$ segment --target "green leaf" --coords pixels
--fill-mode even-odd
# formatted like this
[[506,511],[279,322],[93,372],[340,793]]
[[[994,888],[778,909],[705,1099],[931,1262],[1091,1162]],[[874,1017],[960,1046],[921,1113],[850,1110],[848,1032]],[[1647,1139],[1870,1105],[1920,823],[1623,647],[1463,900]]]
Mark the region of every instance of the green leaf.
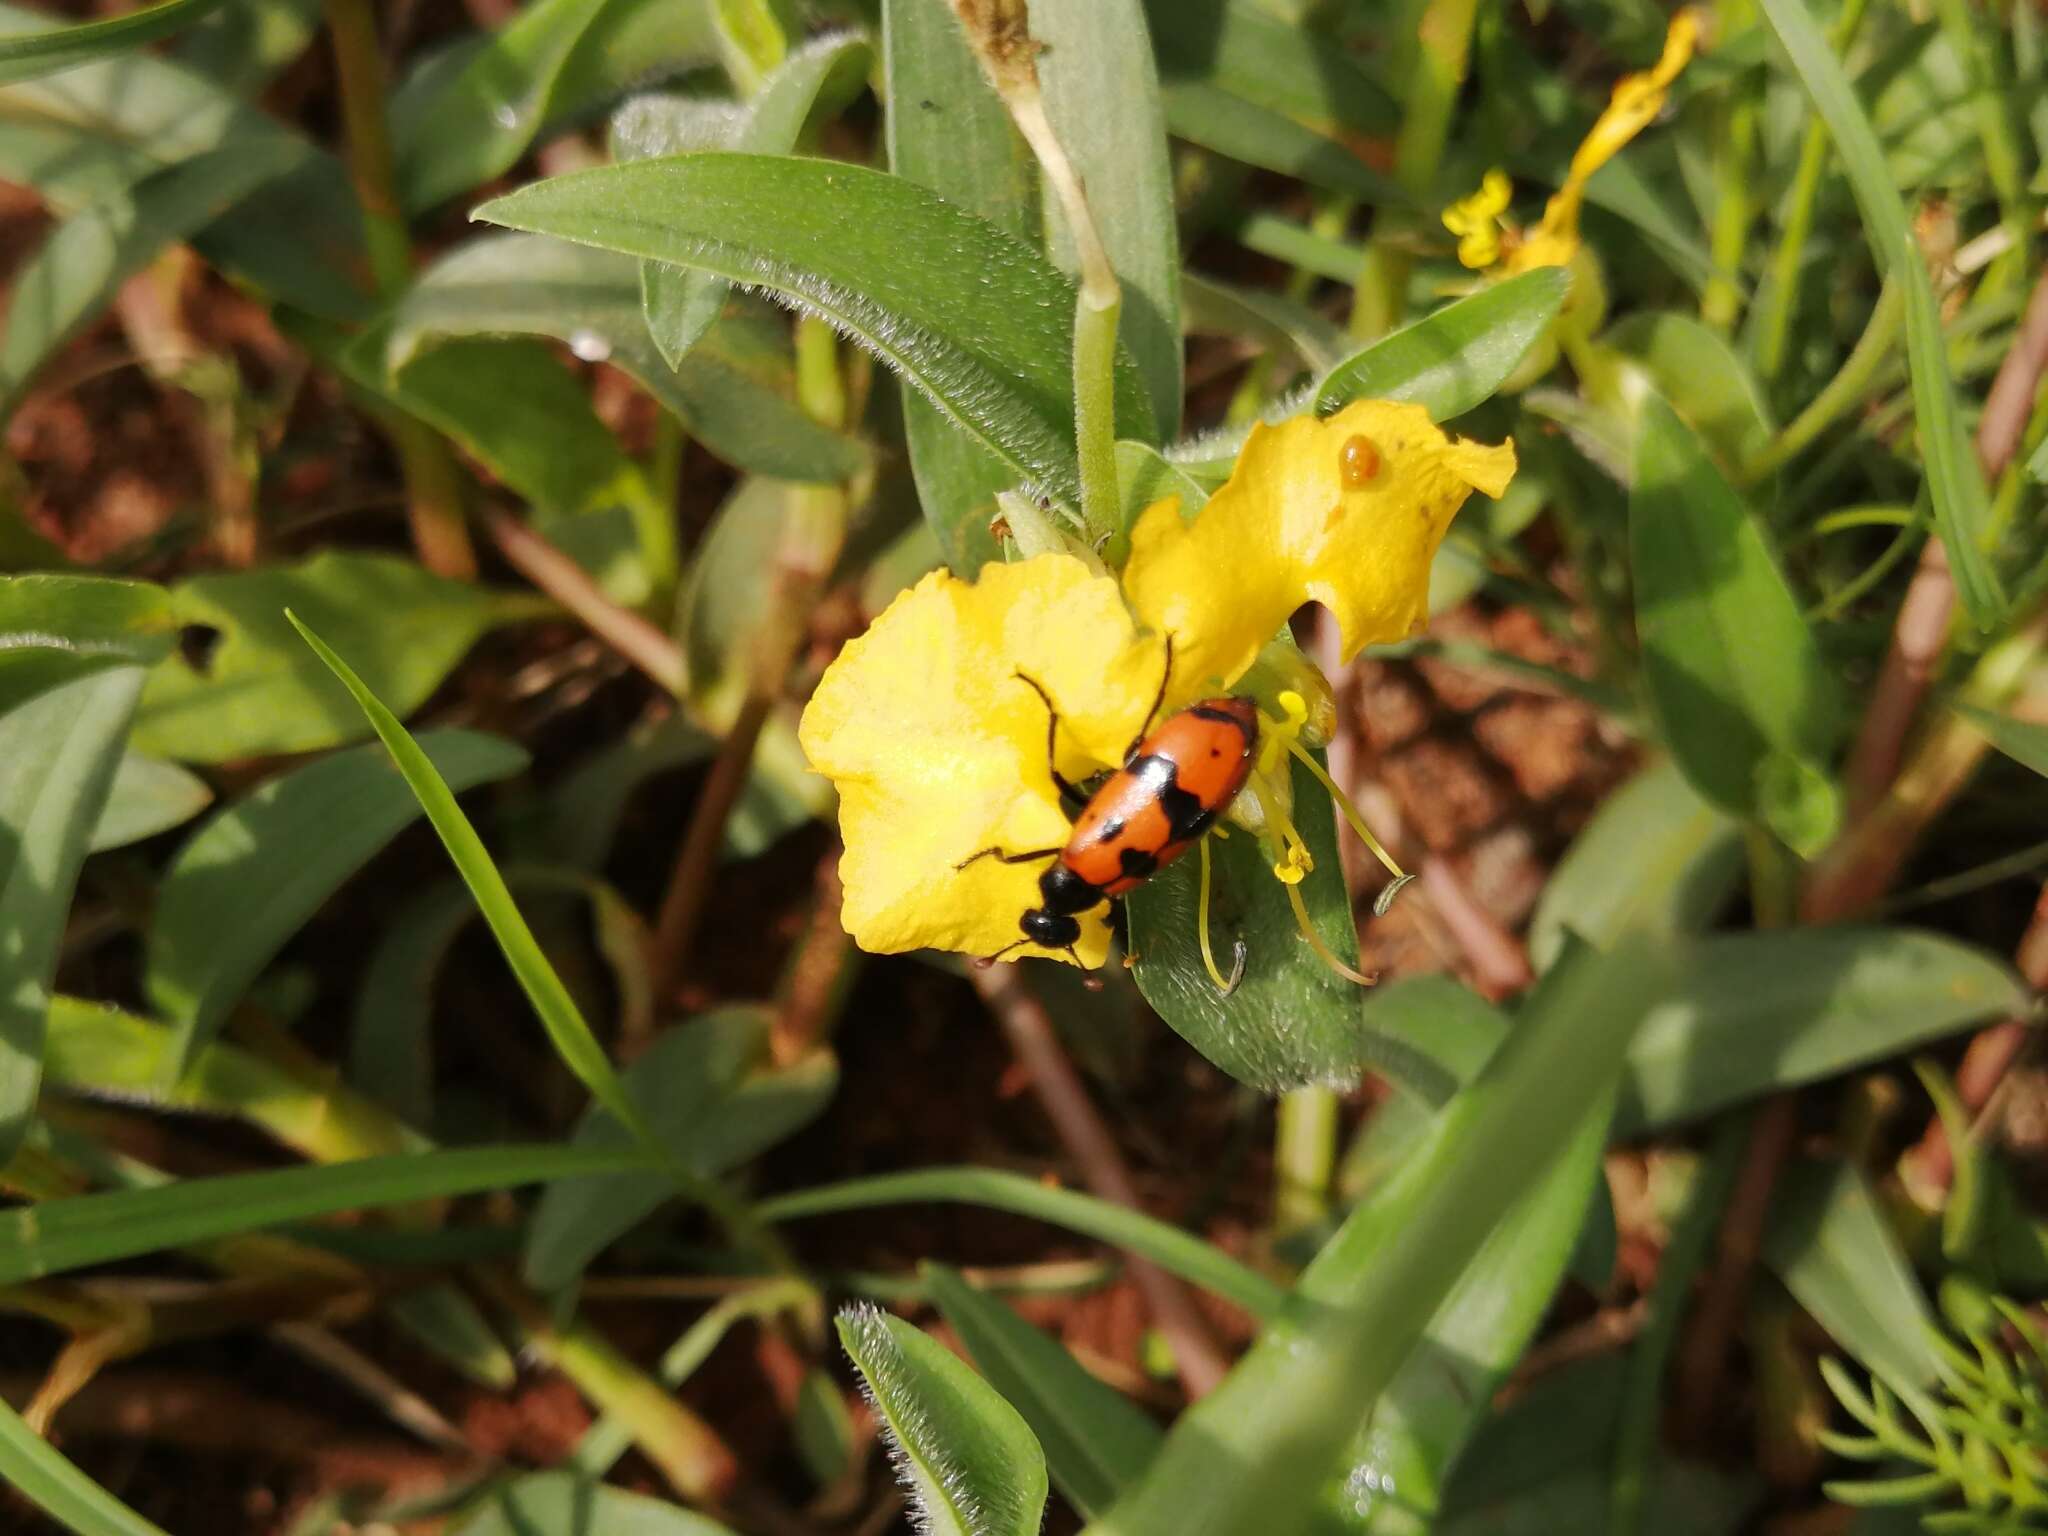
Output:
[[[652,259],[693,266],[761,287],[832,322],[897,369],[1015,472],[1064,500],[1077,498],[1070,356],[1072,286],[1035,251],[901,177],[834,162],[711,152],[584,171],[538,183],[481,206],[475,217]],[[1118,370],[1118,434],[1150,440],[1154,429],[1137,374],[1125,356]]]
[[300,564],[193,577],[172,588],[172,613],[199,643],[188,653],[155,668],[145,688],[131,745],[140,752],[186,762],[221,762],[263,754],[313,751],[359,739],[368,731],[348,695],[298,644],[282,613],[288,605],[344,639],[378,691],[407,713],[423,704],[468,649],[491,628],[549,611],[549,606],[526,594],[501,592],[435,577],[407,559],[327,550]]
[[1291,365],[1318,376],[1332,371],[1348,353],[1350,343],[1344,332],[1315,309],[1268,290],[1241,286],[1191,271],[1182,273],[1182,293],[1185,328],[1192,334],[1219,334],[1250,342],[1293,360]]
[[1607,947],[1624,932],[1637,931],[1653,938],[1692,933],[1704,928],[1728,898],[1741,869],[1742,853],[1738,828],[1695,793],[1675,764],[1665,759],[1644,770],[1604,801],[1563,855],[1539,897],[1530,930],[1530,954],[1539,968],[1547,966],[1561,948],[1568,928],[1597,947]]
[[[209,151],[238,149],[264,165],[282,154],[289,169],[260,186],[235,211],[192,234],[193,247],[210,262],[250,282],[263,293],[300,309],[339,320],[358,320],[367,313],[361,219],[340,160],[201,73],[144,53],[133,53],[68,69],[62,76],[0,87],[0,153],[28,146],[40,161],[40,172],[29,179],[46,193],[54,181],[66,213],[124,191],[148,175]],[[40,32],[49,26],[47,14],[0,4],[0,38]]]
[[1163,78],[1169,81],[1199,80],[1330,136],[1360,139],[1391,137],[1400,125],[1400,110],[1391,96],[1353,61],[1342,40],[1319,26],[1316,14],[1282,15],[1261,0],[1144,0]]
[[[1411,1058],[1400,1044],[1372,1034],[1361,1011],[1368,993],[1327,968],[1303,940],[1290,902],[1257,838],[1234,830],[1230,837],[1208,839],[1214,869],[1209,918],[1211,943],[1218,966],[1228,976],[1235,944],[1244,945],[1244,975],[1227,997],[1211,982],[1200,955],[1199,934],[1201,850],[1197,849],[1126,898],[1130,953],[1139,990],[1171,1027],[1223,1071],[1265,1093],[1276,1093],[1312,1082],[1350,1087],[1368,1067],[1403,1079]],[[1333,803],[1305,769],[1293,764],[1294,818],[1315,864],[1297,889],[1323,942],[1342,962],[1357,966],[1356,930],[1339,860]]]
[[[623,108],[612,124],[615,159],[626,160],[714,147],[755,154],[780,155],[797,151],[810,125],[828,119],[853,100],[865,86],[872,64],[872,51],[864,36],[839,32],[815,39],[794,50],[765,80],[742,109],[724,108],[724,132],[712,143],[677,142],[677,135],[659,130],[659,98],[641,98]],[[646,330],[665,363],[675,368],[717,320],[725,304],[730,284],[715,274],[646,261],[638,268]],[[706,104],[691,98],[671,98],[681,105],[701,111]]]
[[1045,1458],[1029,1427],[1015,1409],[938,1342],[907,1323],[871,1308],[850,1308],[835,1319],[841,1342],[859,1369],[874,1406],[886,1424],[897,1469],[919,1515],[921,1527],[933,1536],[1035,1536],[1042,1524],[1047,1491]]
[[1964,704],[1954,704],[1954,711],[2007,756],[2038,774],[2048,776],[2048,726],[2019,720],[1988,710]]
[[[349,877],[420,813],[420,806],[383,747],[367,743],[278,775],[207,821],[178,852],[162,879],[149,941],[143,985],[152,1003],[180,1032],[171,1070],[181,1074],[279,949]],[[502,738],[464,731],[429,732],[421,750],[456,790],[509,777],[527,766],[525,751]]]
[[14,1155],[36,1102],[41,1076],[50,991],[78,873],[106,798],[143,678],[140,668],[124,666],[91,673],[43,692],[0,716],[0,1162]]
[[1402,1081],[1406,1091],[1388,1096],[1367,1119],[1346,1150],[1338,1174],[1338,1191],[1347,1204],[1363,1199],[1397,1169],[1428,1128],[1436,1112],[1477,1075],[1509,1031],[1510,1020],[1499,1008],[1447,975],[1419,975],[1376,986],[1364,1007],[1368,1025],[1375,1031],[1406,1046],[1415,1063]]
[[117,17],[0,39],[0,85],[50,74],[139,47],[188,27],[218,7],[224,0],[162,0]]
[[665,719],[642,723],[606,744],[574,767],[551,787],[547,817],[541,835],[550,860],[576,869],[591,871],[606,863],[633,795],[649,779],[712,758],[718,741],[683,717],[675,714]]
[[491,1487],[471,1502],[471,1509],[448,1528],[449,1536],[732,1536],[729,1528],[705,1516],[670,1503],[608,1485],[568,1470],[525,1474]]
[[1775,433],[1760,390],[1745,363],[1726,339],[1690,315],[1672,311],[1634,313],[1610,327],[1599,341],[1639,363],[1655,387],[1710,447],[1719,463],[1732,469],[1749,462],[1768,447]]
[[512,1391],[518,1380],[518,1365],[494,1328],[467,1293],[451,1282],[427,1286],[392,1297],[385,1305],[391,1320],[471,1381],[489,1391],[501,1393]]
[[946,1266],[927,1262],[918,1269],[932,1299],[961,1340],[977,1368],[1026,1421],[1043,1449],[1053,1481],[1085,1519],[1102,1513],[1139,1478],[1164,1437],[1156,1424],[1123,1396],[1084,1369],[1063,1346],[1027,1322],[1001,1300],[988,1296]]
[[1309,1491],[1322,1489],[1354,1435],[1491,1233],[1542,1179],[1612,1090],[1614,1065],[1662,979],[1655,957],[1635,945],[1553,966],[1505,1043],[1473,1082],[1438,1116],[1424,1140],[1388,1181],[1352,1214],[1303,1275],[1286,1316],[1274,1322],[1218,1389],[1183,1414],[1139,1486],[1090,1528],[1098,1536],[1232,1536],[1252,1529],[1268,1536],[1329,1529]]
[[417,798],[473,895],[502,952],[561,1060],[591,1093],[688,1192],[716,1199],[715,1193],[697,1186],[673,1160],[640,1115],[573,999],[540,948],[489,853],[432,762],[392,712],[382,704],[352,669],[292,612],[285,617],[355,699]]
[[1929,1338],[1936,1323],[1914,1274],[1871,1189],[1853,1166],[1838,1161],[1797,1163],[1782,1175],[1763,1240],[1763,1257],[1796,1298],[1837,1343],[1902,1395],[1911,1395],[1941,1380],[1941,1363]]
[[[443,257],[419,276],[394,312],[388,352],[403,393],[421,394],[415,377],[440,338],[497,334],[551,337],[587,358],[604,358],[630,374],[712,452],[741,470],[788,479],[837,482],[853,478],[868,461],[867,450],[855,440],[817,424],[794,401],[793,370],[779,335],[775,350],[763,344],[762,328],[740,315],[700,333],[676,367],[664,362],[646,336],[635,264],[625,257],[541,236],[499,234],[472,241]],[[578,500],[589,498],[593,471],[615,478],[624,466],[613,438],[592,420],[603,437],[603,468],[586,468],[576,479],[552,470],[545,484],[579,486]],[[476,369],[477,394],[487,400],[503,373],[494,364]],[[557,511],[564,491],[532,486]],[[580,393],[584,384],[557,367],[552,371]],[[486,423],[504,419],[476,409],[464,416]],[[540,445],[556,449],[560,434],[541,434]],[[532,443],[531,434],[506,433],[508,441]],[[421,399],[422,414],[449,419]]]
[[1513,1208],[1460,1276],[1415,1347],[1373,1407],[1354,1444],[1345,1483],[1346,1506],[1366,1530],[1403,1530],[1438,1513],[1451,1474],[1501,1386],[1541,1324],[1569,1265],[1601,1183],[1612,1101],[1599,1102],[1527,1197]]
[[5,326],[0,328],[0,416],[14,410],[41,363],[72,339],[110,303],[121,284],[152,261],[163,249],[211,223],[298,162],[298,146],[285,139],[268,139],[198,154],[147,176],[70,216],[12,278]]
[[1823,761],[1834,746],[1837,692],[1799,607],[1751,511],[1703,450],[1697,437],[1660,398],[1650,396],[1642,402],[1630,507],[1630,545],[1644,678],[1662,733],[1682,771],[1705,799],[1736,816],[1760,815],[1760,777],[1773,754]]
[[473,897],[458,878],[422,889],[397,906],[365,969],[355,999],[346,1071],[349,1084],[417,1129],[433,1124],[433,1045],[431,1029],[436,977],[449,948],[477,911]]
[[1267,1279],[1196,1236],[1130,1208],[998,1170],[955,1166],[848,1180],[773,1197],[755,1207],[762,1220],[775,1221],[904,1203],[961,1203],[1008,1211],[1041,1220],[1127,1250],[1264,1318],[1281,1310],[1285,1294]]
[[1398,183],[1377,171],[1346,144],[1208,80],[1168,77],[1160,86],[1167,126],[1175,136],[1231,160],[1296,178],[1315,187],[1380,207],[1408,207],[1414,201]]
[[558,1178],[645,1166],[648,1154],[638,1149],[503,1145],[429,1151],[199,1179],[57,1199],[0,1212],[0,1284],[11,1284],[341,1212],[472,1194]]
[[405,209],[416,214],[508,171],[532,142],[559,76],[573,50],[608,0],[537,0],[518,11],[502,30],[466,50],[449,66],[423,68],[394,95],[390,110],[398,196]]
[[1912,396],[1935,520],[1963,608],[1980,630],[1991,626],[2004,604],[2004,593],[1982,546],[1990,518],[1989,495],[1960,419],[1937,304],[1920,249],[1912,238],[1906,212],[1875,134],[1840,63],[1803,0],[1759,0],[1762,14],[1783,46],[1839,151],[1879,270],[1905,289],[1907,345]]
[[[1040,227],[1038,171],[1035,163],[995,92],[989,87],[946,0],[882,0],[888,162],[892,173],[929,189],[1022,242],[1036,241]],[[999,551],[988,529],[995,512],[994,495],[1019,481],[1017,472],[916,390],[904,390],[905,434],[920,501],[951,569],[969,578]]]
[[[777,1063],[769,1042],[773,1014],[763,1006],[741,1005],[711,1011],[664,1033],[621,1075],[624,1088],[676,1161],[708,1179],[741,1165],[800,1129],[824,1109],[837,1085],[837,1063],[830,1051],[820,1047],[789,1063]],[[574,1283],[591,1260],[675,1195],[675,1185],[664,1173],[654,1171],[559,1182],[545,1191],[529,1226],[525,1257],[525,1277],[537,1290],[558,1291]],[[625,1146],[631,1139],[615,1120],[594,1107],[580,1122],[573,1138],[577,1145]]]
[[1976,948],[1942,936],[1908,929],[1829,927],[1716,935],[1700,941],[1687,954],[1671,990],[1651,1012],[1630,1047],[1621,1119],[1628,1132],[1691,1118],[1729,1104],[1840,1073],[2025,1006],[2025,988],[2005,964]]
[[242,0],[226,10],[215,11],[174,45],[169,54],[176,62],[233,92],[257,93],[276,73],[304,53],[321,21],[321,0]]
[[1206,503],[1209,493],[1195,480],[1149,445],[1122,440],[1115,445],[1119,495],[1119,528],[1127,532],[1141,513],[1155,502],[1169,498],[1178,498],[1183,519],[1193,517]]
[[35,1507],[80,1536],[167,1536],[161,1529],[115,1498],[27,1425],[12,1406],[0,1400],[0,1479]]
[[[1033,36],[1044,48],[1037,61],[1047,115],[1086,187],[1090,207],[1123,292],[1119,331],[1145,381],[1160,441],[1179,430],[1183,392],[1179,237],[1171,163],[1152,46],[1140,0],[1036,0],[1028,13]],[[1061,268],[1073,273],[1078,262],[1056,197],[1045,196],[1048,241]]]
[[201,778],[178,766],[132,752],[123,754],[117,765],[108,797],[91,834],[90,851],[99,852],[132,844],[184,824],[205,809],[213,800],[213,791]]
[[0,715],[41,691],[97,670],[120,666],[152,667],[169,652],[177,629],[166,591],[154,585],[94,576],[28,574],[0,579]]
[[1316,410],[1325,415],[1356,399],[1389,399],[1421,403],[1439,423],[1463,414],[1492,396],[1554,322],[1571,284],[1564,267],[1534,269],[1447,305],[1340,362],[1317,387]]

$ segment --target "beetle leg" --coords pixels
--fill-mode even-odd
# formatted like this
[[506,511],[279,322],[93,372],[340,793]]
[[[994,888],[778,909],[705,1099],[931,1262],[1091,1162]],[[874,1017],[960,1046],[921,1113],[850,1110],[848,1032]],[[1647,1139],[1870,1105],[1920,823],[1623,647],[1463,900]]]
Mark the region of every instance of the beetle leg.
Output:
[[1047,757],[1049,774],[1063,801],[1072,808],[1079,809],[1086,805],[1089,797],[1059,773],[1056,766],[1056,737],[1058,725],[1057,712],[1045,688],[1028,675],[1018,670],[1014,675],[1033,689],[1045,704],[1048,714],[1047,743]]
[[1005,864],[1020,864],[1033,862],[1057,855],[1063,851],[1062,847],[1053,847],[1017,853],[1009,853],[992,846],[979,851],[955,865],[956,872],[962,870],[983,858],[992,857]]

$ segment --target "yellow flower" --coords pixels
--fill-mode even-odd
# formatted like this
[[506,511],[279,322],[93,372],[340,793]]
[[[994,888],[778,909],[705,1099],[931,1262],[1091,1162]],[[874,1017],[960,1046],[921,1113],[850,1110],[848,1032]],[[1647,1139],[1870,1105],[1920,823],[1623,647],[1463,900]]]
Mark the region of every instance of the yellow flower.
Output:
[[1548,202],[1542,221],[1530,232],[1502,226],[1511,187],[1504,173],[1491,170],[1477,193],[1452,205],[1442,216],[1446,229],[1460,237],[1458,257],[1467,268],[1484,269],[1499,264],[1501,276],[1510,276],[1539,267],[1569,265],[1580,244],[1578,221],[1587,181],[1663,111],[1671,84],[1692,58],[1698,42],[1699,16],[1688,8],[1673,15],[1659,60],[1650,70],[1625,76],[1615,87],[1608,106],[1573,155],[1565,181]]
[[[1253,696],[1262,711],[1261,753],[1232,815],[1267,845],[1279,878],[1297,883],[1313,864],[1292,820],[1290,756],[1316,767],[1305,748],[1327,739],[1335,709],[1325,680],[1280,634],[1291,612],[1312,599],[1333,609],[1347,658],[1366,644],[1405,637],[1426,615],[1429,563],[1453,515],[1474,488],[1499,496],[1514,472],[1514,450],[1451,440],[1415,405],[1361,401],[1327,420],[1303,418],[1253,432],[1230,479],[1191,521],[1167,500],[1140,517],[1121,584],[1072,554],[1052,553],[984,569],[973,583],[936,572],[902,595],[828,667],[799,727],[811,764],[839,791],[845,926],[862,948],[886,954],[930,946],[984,957],[1019,946],[1021,917],[1042,904],[1038,880],[1071,832],[1053,772],[1075,785],[1118,765],[1157,701],[1164,713],[1226,690]],[[1083,917],[1074,951],[1029,948],[1093,968],[1107,956],[1109,930],[1102,909]],[[1048,764],[1048,726],[1056,713],[1055,763]],[[1014,864],[978,854],[1040,855]]]
[[[834,781],[840,795],[845,928],[863,949],[884,954],[928,947],[988,956],[1018,940],[1020,914],[1040,904],[1037,881],[1046,864],[961,863],[987,847],[1019,852],[1063,846],[1070,826],[1047,766],[1047,705],[1019,673],[1041,686],[1058,711],[1058,770],[1073,783],[1118,763],[1158,690],[1165,649],[1159,636],[1140,636],[1114,581],[1065,554],[985,567],[974,583],[937,571],[903,594],[828,668],[801,721],[800,740],[814,768]],[[1106,958],[1109,932],[1100,912],[1083,919],[1078,955],[1091,968]]]
[[1307,416],[1253,429],[1230,478],[1190,523],[1171,499],[1148,508],[1135,524],[1123,583],[1137,616],[1151,628],[1175,639],[1173,702],[1233,685],[1297,608],[1312,599],[1332,610],[1347,660],[1365,645],[1404,639],[1426,618],[1429,566],[1454,514],[1474,488],[1497,498],[1516,468],[1513,445],[1487,446],[1449,438],[1419,405],[1361,400],[1325,420]]

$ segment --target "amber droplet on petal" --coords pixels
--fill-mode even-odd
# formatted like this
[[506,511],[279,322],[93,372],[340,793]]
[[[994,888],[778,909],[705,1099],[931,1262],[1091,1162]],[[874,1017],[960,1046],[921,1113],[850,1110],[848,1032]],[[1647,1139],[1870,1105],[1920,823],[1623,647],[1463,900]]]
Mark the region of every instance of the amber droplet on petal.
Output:
[[1340,473],[1345,488],[1354,490],[1363,488],[1379,473],[1382,461],[1379,451],[1371,439],[1363,435],[1353,435],[1344,442],[1340,451]]

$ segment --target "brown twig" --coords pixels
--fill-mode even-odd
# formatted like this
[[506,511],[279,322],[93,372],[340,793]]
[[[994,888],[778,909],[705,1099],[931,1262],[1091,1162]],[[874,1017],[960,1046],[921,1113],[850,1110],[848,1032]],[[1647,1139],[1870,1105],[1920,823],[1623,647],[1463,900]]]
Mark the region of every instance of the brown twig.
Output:
[[[1099,1197],[1137,1211],[1142,1209],[1130,1172],[1058,1038],[1043,1004],[1027,986],[1014,963],[970,970],[974,986],[1000,1024],[1065,1149],[1079,1167],[1085,1184]],[[1173,1356],[1182,1383],[1190,1398],[1199,1398],[1214,1388],[1227,1371],[1227,1361],[1185,1287],[1174,1277],[1137,1255],[1127,1255],[1127,1266]]]
[[1782,1092],[1758,1106],[1731,1195],[1717,1231],[1715,1257],[1678,1349],[1675,1365],[1679,1386],[1674,1416],[1677,1439],[1683,1444],[1698,1445],[1712,1421],[1729,1350],[1761,1249],[1762,1236],[1777,1178],[1790,1153],[1797,1125],[1797,1097]]
[[843,887],[838,872],[839,849],[836,845],[820,862],[814,879],[816,897],[803,934],[783,977],[770,1036],[771,1056],[780,1065],[790,1064],[808,1053],[830,1030],[845,999],[860,954],[842,924]]
[[659,628],[606,595],[583,569],[522,520],[493,509],[482,516],[486,531],[508,562],[538,588],[569,611],[592,632],[669,694],[680,694],[686,683],[686,665],[680,646]]
[[[1981,1031],[1969,1043],[1957,1072],[1954,1086],[1963,1107],[1974,1114],[1983,1114],[2007,1072],[2024,1050],[2031,1030],[2023,1021],[2008,1018]],[[1901,1161],[1910,1174],[1909,1182],[1924,1193],[1943,1194],[1951,1187],[1954,1171],[1954,1153],[1939,1115],[1931,1116],[1919,1142]],[[2048,991],[2048,884],[2044,886],[2016,952],[2017,966],[2035,992]]]
[[1480,990],[1495,1002],[1517,994],[1532,985],[1534,974],[1525,945],[1484,908],[1445,859],[1432,855],[1423,860],[1418,879],[1443,925],[1471,965]]
[[[1929,538],[1902,603],[1883,665],[1844,773],[1850,822],[1865,817],[1898,774],[1906,739],[1929,690],[1948,637],[1956,592],[1940,540]],[[1995,478],[2003,472],[2020,445],[2044,372],[2048,372],[2048,273],[2037,282],[2019,328],[1988,393],[1977,433],[1976,452],[1985,476]]]
[[723,741],[696,802],[656,920],[650,966],[654,993],[659,1003],[667,1003],[678,983],[711,893],[727,821],[744,790],[760,734],[775,706],[773,697],[751,694]]

